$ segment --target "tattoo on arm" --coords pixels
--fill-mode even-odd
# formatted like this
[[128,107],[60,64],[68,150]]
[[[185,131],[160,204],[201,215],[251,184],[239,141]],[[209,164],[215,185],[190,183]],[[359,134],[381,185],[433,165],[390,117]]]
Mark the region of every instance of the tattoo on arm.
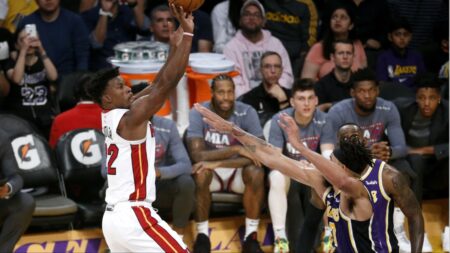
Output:
[[410,189],[406,179],[398,172],[392,172],[391,168],[391,181],[392,189],[391,193],[394,197],[395,201],[408,219],[410,240],[411,242],[411,252],[421,252],[422,248],[424,232],[424,223],[421,209],[419,204],[414,194],[411,189]]

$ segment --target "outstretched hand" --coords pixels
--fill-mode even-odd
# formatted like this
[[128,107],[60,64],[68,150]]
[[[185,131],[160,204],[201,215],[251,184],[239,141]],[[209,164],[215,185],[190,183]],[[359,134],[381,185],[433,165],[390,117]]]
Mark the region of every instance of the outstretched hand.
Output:
[[287,114],[283,112],[284,113],[280,113],[280,119],[278,123],[287,135],[290,143],[300,143],[299,129],[296,122],[295,121],[292,117]]
[[183,7],[179,6],[176,6],[173,1],[170,1],[169,4],[172,16],[173,16],[177,19],[180,24],[180,25],[184,32],[191,33],[193,33],[194,29],[194,24],[193,19],[194,19],[191,12],[188,13],[183,10]]
[[211,126],[218,131],[224,133],[230,133],[235,125],[231,122],[227,121],[221,117],[205,107],[200,104],[196,103],[197,104],[194,104],[195,109],[203,116],[203,119],[207,124]]

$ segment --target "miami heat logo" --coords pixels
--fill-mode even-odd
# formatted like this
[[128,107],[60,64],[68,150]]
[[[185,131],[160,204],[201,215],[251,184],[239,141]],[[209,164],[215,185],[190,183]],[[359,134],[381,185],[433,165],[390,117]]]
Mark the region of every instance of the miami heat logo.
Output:
[[102,158],[101,154],[100,146],[98,142],[97,137],[94,130],[88,130],[90,131],[81,132],[75,135],[71,141],[71,150],[74,157],[77,161],[85,165],[91,165],[95,164],[100,163]]
[[38,152],[35,146],[35,142],[34,138],[31,134],[25,136],[19,137],[15,139],[11,142],[12,147],[14,151],[15,158],[20,169],[27,170],[35,168],[42,162],[38,154]]

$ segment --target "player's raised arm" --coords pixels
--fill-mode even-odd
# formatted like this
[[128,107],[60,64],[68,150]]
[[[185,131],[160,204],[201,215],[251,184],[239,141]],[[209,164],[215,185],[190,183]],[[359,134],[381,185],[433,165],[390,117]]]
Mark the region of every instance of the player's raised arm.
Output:
[[178,83],[182,77],[187,66],[192,43],[194,24],[192,14],[184,12],[182,7],[178,7],[173,4],[169,4],[173,15],[180,22],[180,28],[171,37],[170,45],[171,44],[170,50],[174,50],[170,55],[162,68],[157,75],[154,82],[138,94],[130,108],[130,112],[125,116],[124,121],[125,127],[131,130],[139,125],[147,122],[149,118],[157,112],[163,104],[173,89]]

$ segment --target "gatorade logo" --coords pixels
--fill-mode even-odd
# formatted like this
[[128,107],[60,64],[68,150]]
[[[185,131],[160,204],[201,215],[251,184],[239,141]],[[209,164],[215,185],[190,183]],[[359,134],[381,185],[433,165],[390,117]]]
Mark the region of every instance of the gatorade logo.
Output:
[[17,162],[19,168],[23,170],[29,170],[34,168],[38,166],[41,162],[38,152],[35,146],[35,142],[33,137],[31,134],[25,136],[14,139],[11,143],[14,153],[15,158]]
[[73,155],[77,161],[85,165],[92,165],[100,162],[102,157],[99,143],[98,143],[96,135],[94,130],[90,130],[88,131],[79,133],[74,136],[71,142],[71,150]]

